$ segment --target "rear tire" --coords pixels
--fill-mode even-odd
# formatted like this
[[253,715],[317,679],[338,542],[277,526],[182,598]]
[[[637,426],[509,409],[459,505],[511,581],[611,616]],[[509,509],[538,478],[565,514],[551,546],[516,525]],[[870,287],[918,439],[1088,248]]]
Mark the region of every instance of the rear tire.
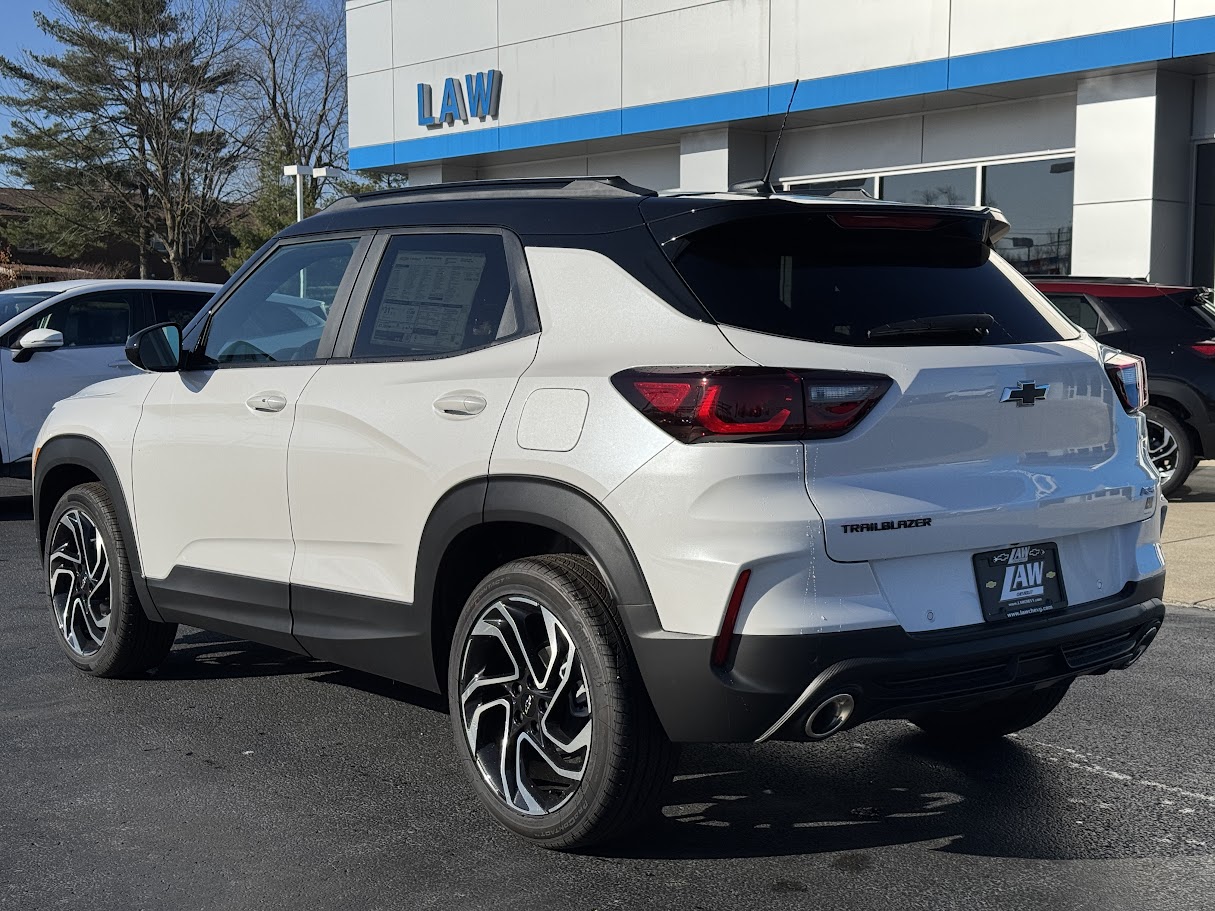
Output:
[[994,741],[1038,723],[1049,715],[1060,703],[1072,685],[1069,680],[1043,689],[1015,695],[960,711],[944,711],[928,712],[912,720],[927,735],[941,742],[956,745],[971,745]]
[[1153,463],[1161,475],[1161,494],[1167,498],[1183,485],[1196,464],[1192,439],[1185,424],[1171,412],[1158,406],[1149,405],[1144,412],[1148,425],[1149,448]]
[[82,671],[98,677],[112,678],[132,676],[157,667],[169,653],[177,632],[177,624],[153,621],[146,615],[135,592],[126,547],[109,494],[103,484],[91,483],[74,487],[61,498],[52,515],[47,532],[44,555],[51,620],[56,637],[71,662]]
[[591,561],[583,556],[550,555],[514,561],[492,572],[470,596],[457,624],[449,659],[448,696],[457,751],[468,778],[491,814],[507,828],[541,846],[563,850],[586,847],[623,836],[657,812],[662,793],[673,776],[679,750],[667,739],[647,695],[606,587]]

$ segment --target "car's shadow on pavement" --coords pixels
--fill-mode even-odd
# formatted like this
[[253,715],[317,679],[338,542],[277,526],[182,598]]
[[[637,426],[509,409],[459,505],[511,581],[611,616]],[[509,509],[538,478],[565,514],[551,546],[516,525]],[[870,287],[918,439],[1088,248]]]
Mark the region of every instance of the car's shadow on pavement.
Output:
[[307,675],[311,681],[347,687],[374,695],[397,700],[431,710],[446,712],[446,702],[442,697],[380,676],[359,672],[276,648],[207,631],[192,629],[179,634],[168,657],[154,673],[156,679],[177,681]]
[[[664,859],[762,857],[851,852],[905,844],[965,855],[1063,860],[1142,856],[1173,856],[1207,852],[1205,847],[1181,844],[1145,844],[1141,833],[1152,829],[1152,819],[1135,819],[1133,811],[1093,799],[1051,761],[1039,757],[1013,738],[961,753],[943,749],[908,725],[904,732],[891,725],[861,741],[855,731],[818,746],[785,744],[761,746],[701,745],[685,748],[679,772],[667,796],[663,820],[622,843],[594,852],[617,858]],[[835,860],[844,871],[859,872],[871,862],[865,853],[850,853]],[[804,891],[790,881],[788,891]]]
[[32,495],[26,494],[10,494],[4,490],[0,495],[0,521],[29,521],[33,519]]

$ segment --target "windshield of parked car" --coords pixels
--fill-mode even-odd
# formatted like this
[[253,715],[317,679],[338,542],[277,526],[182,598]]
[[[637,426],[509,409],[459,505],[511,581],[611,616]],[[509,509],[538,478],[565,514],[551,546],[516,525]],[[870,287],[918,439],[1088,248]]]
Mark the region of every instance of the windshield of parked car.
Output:
[[4,323],[30,307],[60,293],[59,291],[14,291],[0,292],[0,324]]
[[[945,216],[879,217],[839,215],[791,215],[739,218],[709,227],[663,245],[673,264],[714,319],[724,325],[800,340],[850,346],[897,346],[951,344],[1018,344],[1076,338],[1077,332],[1033,287],[997,256],[964,220]],[[888,332],[889,326],[914,321],[926,327],[981,315],[991,317],[987,332]]]
[[1187,300],[1181,301],[1187,304],[1192,313],[1206,328],[1215,329],[1215,302],[1212,298],[1212,291],[1208,289],[1203,289]]

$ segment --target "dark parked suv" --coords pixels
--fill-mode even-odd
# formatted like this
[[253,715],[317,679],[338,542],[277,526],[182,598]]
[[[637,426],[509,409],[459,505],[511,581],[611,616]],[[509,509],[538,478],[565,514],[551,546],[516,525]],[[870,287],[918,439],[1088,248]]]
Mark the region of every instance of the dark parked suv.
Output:
[[1215,458],[1215,306],[1209,289],[1159,285],[1131,279],[1108,279],[1044,277],[1034,279],[1034,283],[1067,317],[1104,343],[1147,359],[1151,405],[1146,408],[1151,456],[1162,477],[1162,491],[1166,497],[1179,489],[1200,459]]

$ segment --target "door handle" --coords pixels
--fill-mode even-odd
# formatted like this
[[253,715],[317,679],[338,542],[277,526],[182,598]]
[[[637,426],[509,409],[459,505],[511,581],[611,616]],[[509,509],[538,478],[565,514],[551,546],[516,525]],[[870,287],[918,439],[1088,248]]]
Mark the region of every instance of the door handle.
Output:
[[255,411],[267,413],[275,413],[283,411],[287,405],[287,399],[280,393],[258,393],[247,400],[248,407]]
[[459,392],[445,395],[437,399],[433,404],[434,409],[442,415],[457,417],[467,417],[474,416],[482,412],[487,406],[487,400],[479,394],[474,392]]

